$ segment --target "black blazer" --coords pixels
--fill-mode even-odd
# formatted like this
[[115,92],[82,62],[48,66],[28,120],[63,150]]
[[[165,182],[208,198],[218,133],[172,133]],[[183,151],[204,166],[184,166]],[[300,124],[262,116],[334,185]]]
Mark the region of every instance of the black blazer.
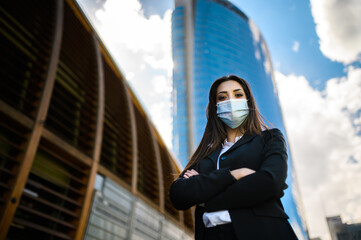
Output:
[[[287,188],[285,181],[287,176],[287,153],[285,140],[279,129],[272,129],[264,131],[259,135],[245,135],[220,157],[219,170],[216,170],[216,162],[222,148],[221,146],[190,169],[194,169],[200,174],[186,179],[181,175],[172,185],[170,189],[170,198],[175,208],[179,210],[184,210],[196,205],[195,216],[195,239],[199,240],[203,239],[205,226],[202,220],[203,213],[224,210],[229,211],[237,239],[248,240],[292,240],[297,238],[288,221],[288,217],[284,211],[280,198],[284,195],[283,190]],[[229,171],[238,168],[250,168],[257,172],[236,181]]]

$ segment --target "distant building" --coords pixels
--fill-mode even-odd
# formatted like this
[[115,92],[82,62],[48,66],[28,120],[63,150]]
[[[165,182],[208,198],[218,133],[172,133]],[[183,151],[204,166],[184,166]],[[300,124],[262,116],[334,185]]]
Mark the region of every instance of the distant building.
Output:
[[168,195],[169,188],[174,178],[181,171],[178,162],[172,156],[109,54],[91,25],[73,0],[57,0],[35,1],[0,1],[0,189],[0,239],[12,240],[25,239],[90,239],[165,239],[174,240],[193,239],[193,220],[191,210],[179,211],[173,208]]
[[328,217],[326,218],[332,240],[361,240],[361,223],[351,224],[343,223],[340,216],[335,216],[333,217]]
[[[260,111],[263,116],[286,135],[276,87],[274,82],[272,65],[270,55],[265,41],[257,26],[247,15],[230,2],[226,0],[175,0],[175,8],[172,15],[172,42],[174,67],[173,78],[173,150],[184,167],[202,138],[206,123],[206,109],[208,102],[208,92],[213,81],[221,76],[233,74],[241,76],[249,82],[251,86]],[[286,212],[290,217],[291,224],[300,239],[308,239],[301,200],[296,182],[292,161],[292,155],[289,151],[289,158],[288,165],[289,169],[287,181],[289,188],[285,191],[285,195],[282,199]]]

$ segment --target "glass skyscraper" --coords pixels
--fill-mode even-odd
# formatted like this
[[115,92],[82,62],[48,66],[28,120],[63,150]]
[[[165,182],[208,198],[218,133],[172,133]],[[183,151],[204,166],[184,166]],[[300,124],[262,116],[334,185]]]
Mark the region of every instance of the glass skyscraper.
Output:
[[[213,81],[221,76],[233,74],[246,79],[250,84],[260,111],[265,118],[286,135],[276,87],[274,82],[272,65],[266,43],[256,25],[244,13],[227,0],[175,0],[175,7],[172,17],[172,41],[174,66],[173,81],[173,150],[184,167],[201,139],[206,125],[206,109],[208,102],[208,92]],[[306,229],[302,216],[302,207],[293,169],[291,155],[289,151],[289,169],[287,182],[289,186],[282,200],[291,223],[299,239],[307,239]]]

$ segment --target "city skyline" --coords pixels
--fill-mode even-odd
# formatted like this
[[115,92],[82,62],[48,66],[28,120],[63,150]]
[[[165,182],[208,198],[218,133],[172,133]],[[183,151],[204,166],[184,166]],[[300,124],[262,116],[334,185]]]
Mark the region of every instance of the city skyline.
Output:
[[[329,239],[325,216],[341,214],[343,219],[349,222],[361,221],[361,195],[357,183],[361,181],[360,135],[361,131],[360,81],[361,77],[360,63],[361,43],[360,11],[361,5],[358,1],[339,2],[313,1],[309,2],[283,1],[270,2],[260,1],[231,1],[247,14],[258,25],[268,44],[274,65],[276,80],[295,166],[299,180],[311,237],[319,236],[323,239]],[[87,12],[99,34],[115,59],[122,68],[130,84],[147,110],[166,143],[170,147],[171,120],[170,115],[171,72],[172,66],[170,51],[170,16],[173,6],[171,1],[133,1],[129,1],[125,4],[110,0],[93,4],[86,0],[81,0],[81,4],[87,6]],[[136,24],[127,24],[130,20]]]

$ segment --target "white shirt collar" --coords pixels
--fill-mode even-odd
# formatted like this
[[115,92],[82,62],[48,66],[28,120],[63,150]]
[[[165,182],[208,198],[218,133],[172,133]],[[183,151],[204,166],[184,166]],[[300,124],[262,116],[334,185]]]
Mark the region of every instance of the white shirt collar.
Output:
[[226,137],[226,139],[225,139],[222,145],[222,148],[229,147],[230,147],[240,139],[241,139],[243,135],[235,137],[235,142],[234,143],[232,142],[228,142]]

